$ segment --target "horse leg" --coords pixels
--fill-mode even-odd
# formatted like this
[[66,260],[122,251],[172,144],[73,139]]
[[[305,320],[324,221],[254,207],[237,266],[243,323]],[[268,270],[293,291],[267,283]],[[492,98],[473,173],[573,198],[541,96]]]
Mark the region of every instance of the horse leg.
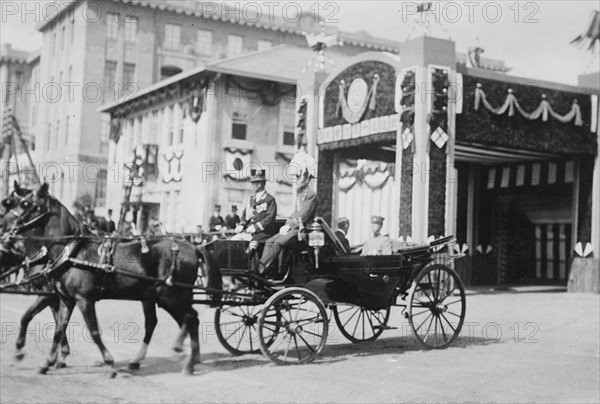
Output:
[[95,308],[95,302],[81,297],[77,299],[77,304],[84,318],[84,320],[93,340],[98,347],[103,357],[104,363],[112,369],[110,376],[111,378],[115,377],[117,373],[114,364],[114,360],[112,356],[108,351],[102,341],[98,326]]
[[[70,353],[70,347],[68,341],[68,337],[66,331],[62,333],[61,344],[61,348],[60,353],[57,360],[56,367],[60,369],[66,367],[66,358]],[[57,297],[50,302],[50,307],[54,317],[57,327],[59,323],[59,319],[58,315],[60,306],[60,299]]]
[[179,353],[183,352],[183,345],[186,337],[188,333],[187,325],[185,321],[184,321],[179,324],[180,326],[180,331],[176,339],[174,344],[173,349],[175,352]]
[[[52,300],[56,298],[55,296],[39,296],[36,300],[26,311],[23,315],[20,321],[20,327],[18,337],[16,343],[16,347],[15,360],[22,360],[24,357],[24,352],[21,350],[25,347],[27,329],[29,324],[33,318],[49,305]],[[58,323],[57,318],[55,313],[55,321],[57,325]]]
[[71,301],[66,302],[61,299],[59,304],[58,315],[58,319],[51,349],[45,364],[39,371],[40,374],[46,374],[49,368],[57,362],[59,344],[66,335],[67,331],[67,327],[75,304]]
[[145,333],[142,345],[138,353],[134,358],[129,364],[129,370],[135,370],[139,369],[141,361],[146,357],[148,346],[152,337],[154,331],[157,324],[156,306],[154,301],[142,301],[142,305],[145,318]]
[[185,373],[192,374],[194,369],[194,365],[201,363],[200,351],[199,338],[199,323],[198,314],[196,310],[189,306],[186,313],[184,318],[184,322],[187,326],[188,331],[190,338],[190,358],[184,369]]

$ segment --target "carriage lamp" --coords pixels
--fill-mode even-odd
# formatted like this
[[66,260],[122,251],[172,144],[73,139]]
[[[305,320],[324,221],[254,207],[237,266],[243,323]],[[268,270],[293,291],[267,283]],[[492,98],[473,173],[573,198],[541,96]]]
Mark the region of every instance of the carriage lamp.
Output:
[[315,268],[318,269],[319,267],[319,249],[325,245],[325,241],[324,234],[322,230],[322,226],[318,223],[316,219],[315,219],[309,228],[310,232],[309,231],[308,243],[310,247],[314,248],[315,260]]

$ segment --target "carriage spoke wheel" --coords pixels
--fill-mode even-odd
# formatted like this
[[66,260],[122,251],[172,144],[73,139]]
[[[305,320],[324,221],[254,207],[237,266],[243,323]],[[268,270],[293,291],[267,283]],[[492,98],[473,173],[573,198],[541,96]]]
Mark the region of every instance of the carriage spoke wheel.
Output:
[[[272,362],[279,365],[303,364],[311,362],[320,354],[326,343],[328,332],[328,318],[325,306],[319,298],[312,292],[306,289],[297,287],[291,287],[280,291],[272,296],[266,303],[259,318],[259,330],[260,348],[263,354]],[[280,319],[273,320],[273,313],[280,313]],[[274,340],[269,343],[271,336]]]
[[412,332],[419,345],[427,349],[439,349],[447,347],[460,333],[464,321],[466,306],[465,292],[461,281],[455,271],[443,265],[432,265],[422,269],[413,283],[409,297],[408,316]]
[[356,306],[339,304],[332,307],[335,321],[341,333],[350,341],[354,343],[373,341],[377,339],[386,328],[390,313],[390,307],[379,310],[371,310]]
[[[259,353],[260,349],[258,330],[258,318],[264,305],[223,305],[215,310],[215,330],[218,338],[224,348],[234,355],[242,355],[250,353],[254,354]],[[276,322],[280,319],[280,314],[276,310],[272,310],[267,316],[268,321]],[[270,345],[274,341],[275,333],[265,333],[265,343]],[[246,287],[235,289],[236,292],[243,293],[249,291]],[[277,331],[276,326],[273,330]]]

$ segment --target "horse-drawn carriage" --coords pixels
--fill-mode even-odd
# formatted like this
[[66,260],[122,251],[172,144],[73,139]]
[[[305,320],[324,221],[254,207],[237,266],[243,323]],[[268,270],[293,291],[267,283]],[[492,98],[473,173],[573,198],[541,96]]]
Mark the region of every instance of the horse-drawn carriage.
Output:
[[[168,311],[180,325],[182,334],[191,336],[191,355],[185,369],[190,372],[199,360],[198,321],[191,304],[209,304],[216,307],[215,326],[219,340],[227,350],[237,355],[260,351],[275,364],[307,363],[315,359],[326,345],[329,328],[330,312],[341,333],[352,342],[374,341],[387,329],[391,306],[400,306],[419,345],[426,348],[444,348],[459,335],[465,317],[465,293],[460,279],[452,269],[436,260],[452,241],[449,236],[424,245],[403,246],[390,256],[363,256],[347,251],[324,220],[317,217],[304,234],[304,240],[285,250],[278,279],[268,279],[254,271],[246,251],[247,241],[215,240],[197,250],[190,242],[168,235],[145,239],[116,240],[87,232],[59,201],[47,194],[47,187],[38,191],[13,193],[10,201],[3,201],[1,266],[6,267],[8,256],[15,259],[14,240],[29,244],[26,250],[52,243],[55,253],[36,258],[37,272],[26,274],[25,283],[47,278],[51,287],[41,287],[39,293],[58,305],[58,325],[52,350],[43,372],[57,362],[58,342],[66,343],[64,335],[73,307],[77,303],[107,364],[113,366],[113,361],[98,335],[93,303],[103,298],[142,300],[146,319],[145,344],[134,362],[143,359],[156,322],[155,307],[156,302]],[[196,282],[199,261],[210,278],[206,284]],[[33,265],[25,255],[17,267],[29,269]],[[0,292],[9,292],[15,284],[0,286]],[[222,288],[221,276],[230,281]]]
[[455,272],[444,264],[434,263],[436,257],[452,259],[441,251],[453,240],[449,236],[422,246],[405,246],[392,255],[380,256],[364,256],[346,251],[331,229],[322,218],[317,217],[305,236],[307,241],[285,251],[279,273],[282,278],[278,280],[266,279],[256,274],[246,253],[246,242],[219,239],[204,247],[213,260],[207,265],[218,265],[222,275],[233,279],[229,291],[225,291],[215,314],[215,324],[217,335],[224,347],[234,354],[260,351],[275,364],[306,363],[315,359],[324,347],[328,334],[330,317],[325,309],[329,307],[339,331],[351,342],[374,341],[387,329],[391,306],[401,306],[419,345],[425,348],[444,348],[459,335],[465,315],[465,295],[463,285]]

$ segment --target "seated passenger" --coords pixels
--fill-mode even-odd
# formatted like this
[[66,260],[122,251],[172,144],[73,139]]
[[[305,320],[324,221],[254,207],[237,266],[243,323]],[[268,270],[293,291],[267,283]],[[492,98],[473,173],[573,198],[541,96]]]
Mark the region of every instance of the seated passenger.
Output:
[[389,237],[381,235],[381,230],[383,225],[384,217],[374,215],[371,219],[373,237],[365,241],[362,251],[361,255],[392,255],[392,241]]
[[278,257],[283,248],[298,241],[301,228],[305,228],[311,224],[316,214],[318,201],[316,193],[311,190],[309,186],[312,176],[306,163],[301,161],[297,178],[297,193],[295,210],[291,216],[281,228],[279,233],[267,240],[259,265],[259,271],[261,274],[268,270]]
[[242,240],[251,241],[250,250],[256,249],[257,243],[267,239],[275,233],[274,228],[274,223],[277,213],[277,205],[273,196],[266,192],[265,188],[266,180],[265,170],[253,170],[250,181],[252,186],[253,194],[248,200],[242,213],[241,221],[235,230],[238,234],[232,237],[232,240]]
[[346,237],[348,233],[350,222],[349,224],[349,219],[345,217],[340,217],[337,222],[337,230],[334,232],[346,250],[346,252],[350,252],[350,246],[349,242]]

